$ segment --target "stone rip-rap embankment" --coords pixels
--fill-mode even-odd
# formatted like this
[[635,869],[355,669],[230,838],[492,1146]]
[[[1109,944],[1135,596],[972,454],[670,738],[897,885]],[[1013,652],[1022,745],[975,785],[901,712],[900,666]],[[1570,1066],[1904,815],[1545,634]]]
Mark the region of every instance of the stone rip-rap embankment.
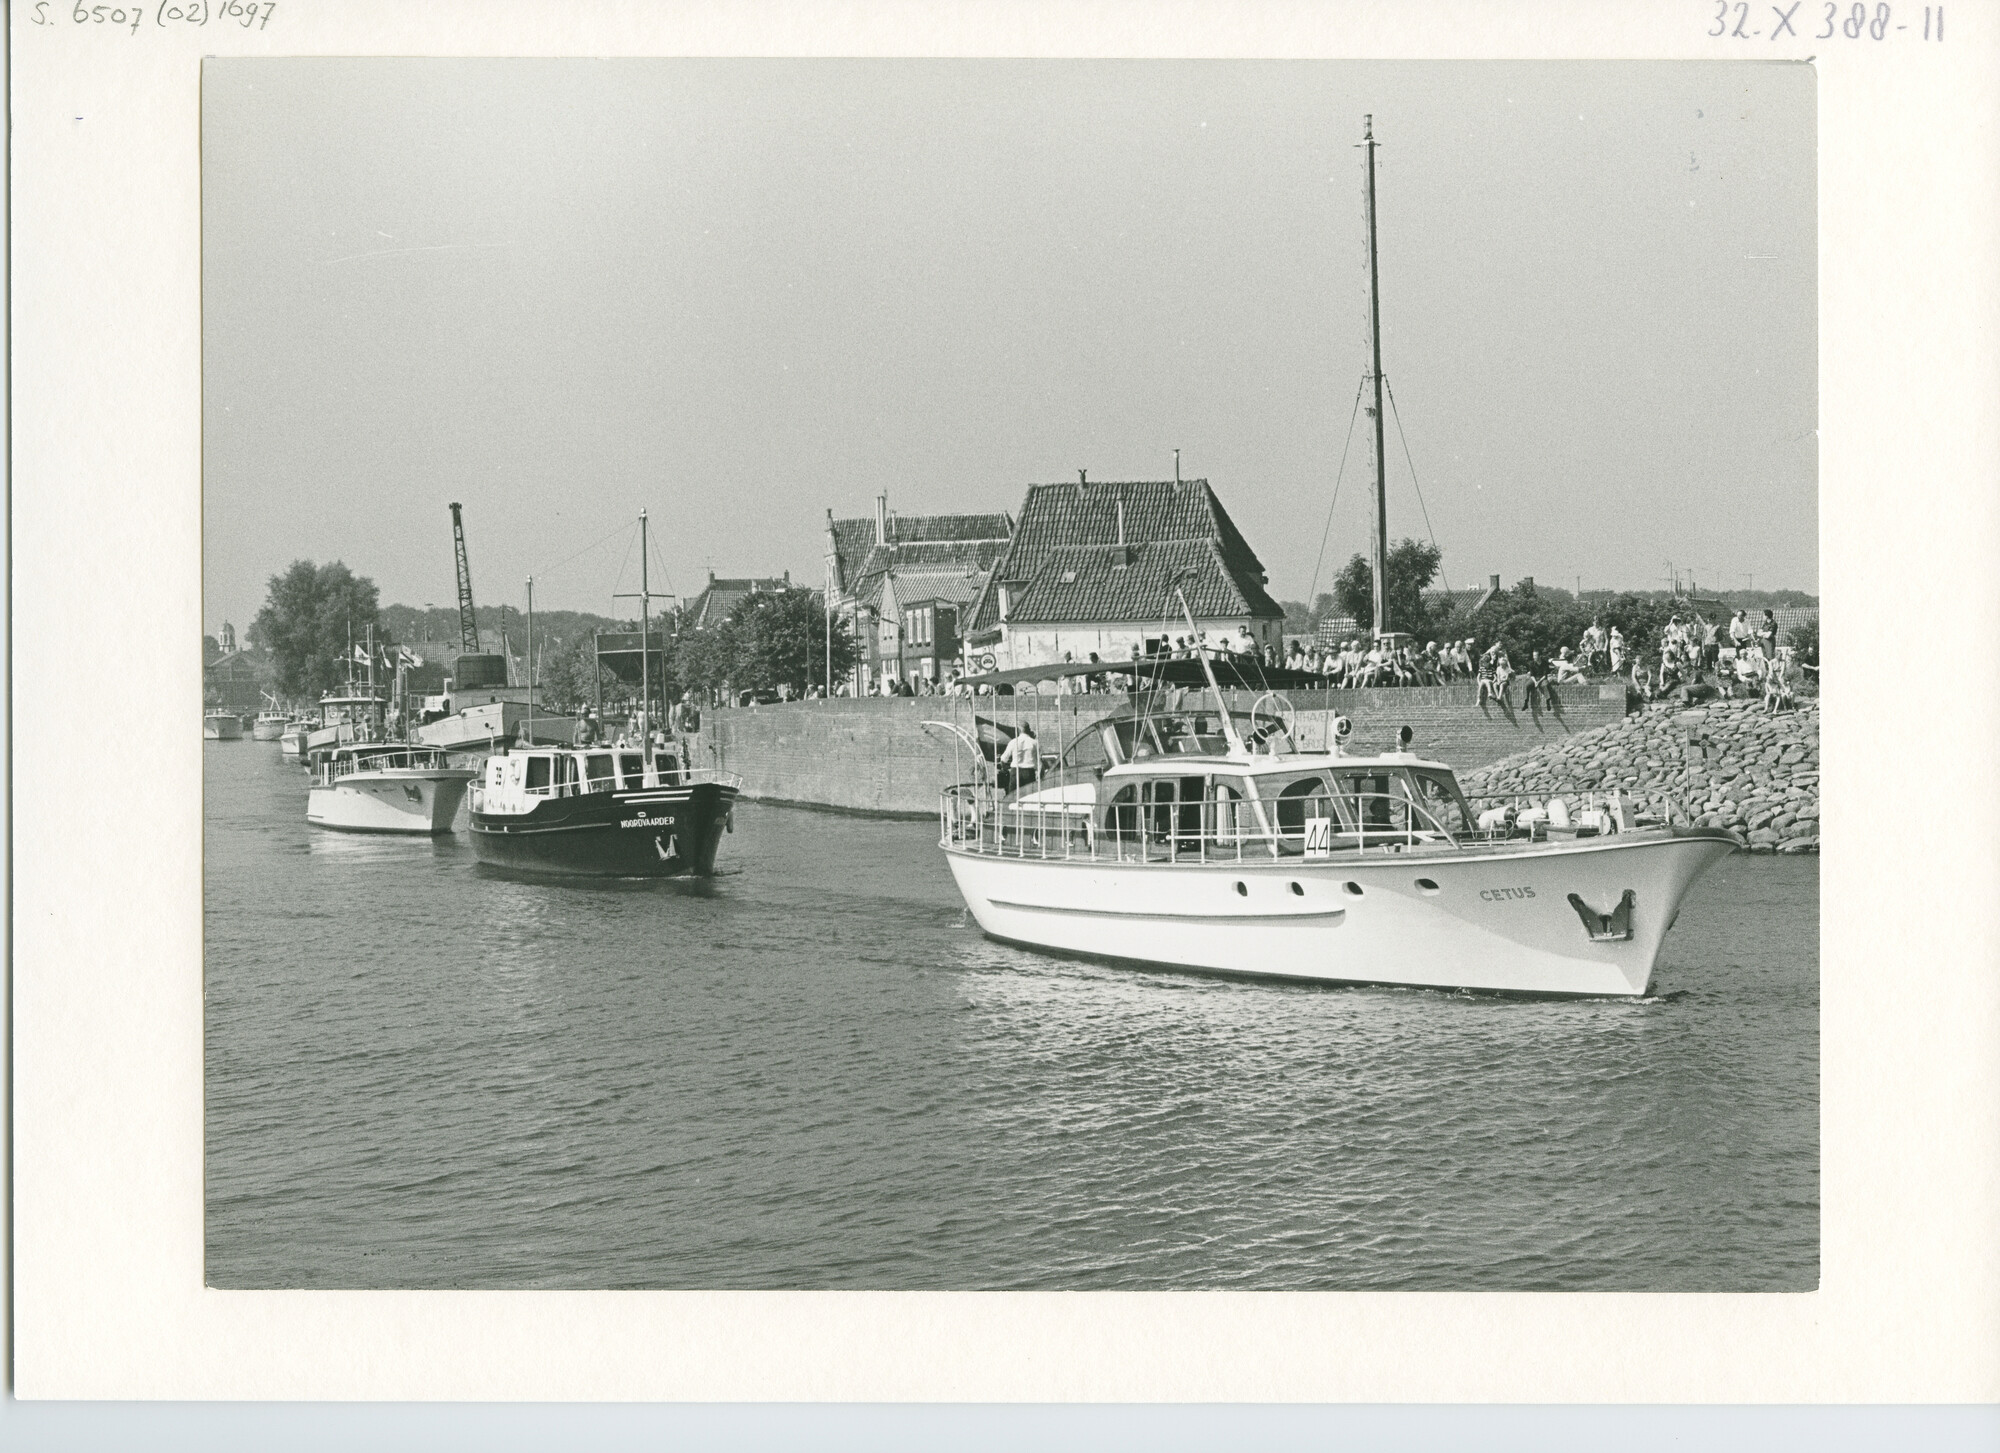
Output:
[[1686,709],[1650,707],[1611,725],[1564,738],[1560,743],[1511,756],[1463,776],[1467,795],[1575,796],[1618,789],[1642,811],[1658,812],[1676,821],[1729,828],[1743,836],[1752,852],[1811,853],[1819,848],[1819,711],[1816,702],[1774,717],[1766,715],[1758,703],[1721,701]]

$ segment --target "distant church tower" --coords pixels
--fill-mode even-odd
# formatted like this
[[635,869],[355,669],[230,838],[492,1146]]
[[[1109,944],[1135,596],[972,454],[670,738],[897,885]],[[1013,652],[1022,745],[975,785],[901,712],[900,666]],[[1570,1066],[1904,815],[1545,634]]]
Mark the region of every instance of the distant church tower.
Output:
[[233,625],[226,621],[222,625],[218,638],[218,646],[224,655],[236,653],[237,645]]

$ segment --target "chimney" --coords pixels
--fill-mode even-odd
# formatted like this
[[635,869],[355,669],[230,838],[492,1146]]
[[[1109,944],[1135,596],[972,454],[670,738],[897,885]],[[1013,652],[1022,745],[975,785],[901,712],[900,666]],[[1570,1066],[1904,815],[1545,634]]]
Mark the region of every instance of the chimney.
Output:
[[1126,529],[1124,504],[1121,494],[1116,503],[1117,531],[1116,543],[1121,547],[1126,544]]
[[1526,591],[1532,592],[1534,588],[1534,580],[1532,576],[1523,577],[1522,585]]
[[877,526],[876,535],[877,544],[887,544],[887,518],[886,491],[877,496],[876,522]]
[[791,580],[788,567],[783,574],[784,588],[788,590],[791,588]]
[[1489,591],[1493,593],[1497,593],[1501,590],[1500,574],[1494,573],[1489,576]]

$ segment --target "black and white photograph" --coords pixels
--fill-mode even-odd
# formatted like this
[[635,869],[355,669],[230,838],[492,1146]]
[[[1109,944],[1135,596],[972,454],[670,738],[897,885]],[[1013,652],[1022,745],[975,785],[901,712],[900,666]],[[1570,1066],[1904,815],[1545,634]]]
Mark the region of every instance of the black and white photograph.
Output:
[[334,59],[209,59],[201,86],[203,1278],[214,1289],[1812,1291],[1820,1285],[1819,466],[1816,79],[1807,65],[1664,62]]

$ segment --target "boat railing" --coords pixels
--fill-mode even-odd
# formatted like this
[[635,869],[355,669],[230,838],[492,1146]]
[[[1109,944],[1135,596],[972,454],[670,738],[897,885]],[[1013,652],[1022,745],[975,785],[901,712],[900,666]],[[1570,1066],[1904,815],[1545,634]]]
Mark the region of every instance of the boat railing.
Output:
[[618,790],[633,791],[711,784],[741,789],[742,779],[737,773],[710,767],[681,767],[669,769],[662,768],[650,774],[651,782],[642,777],[637,783],[628,780],[621,789],[616,778],[605,776],[582,777],[520,788],[521,793],[528,797],[553,799],[609,792]]
[[1570,830],[1613,832],[1673,821],[1677,816],[1691,820],[1700,814],[1691,811],[1685,800],[1665,793],[1640,791],[1620,786],[1609,788],[1572,783],[1551,785],[1531,791],[1466,793],[1476,821],[1492,822],[1495,813],[1501,814],[1506,826],[1487,829],[1503,836],[1543,835],[1551,827]]
[[1507,834],[1448,824],[1427,805],[1395,792],[1357,792],[1255,800],[1237,797],[1097,803],[1031,797],[1011,800],[998,787],[968,782],[945,790],[940,807],[941,846],[969,853],[1010,858],[1095,862],[1199,864],[1328,859],[1420,851],[1461,852],[1484,846]]
[[413,748],[406,750],[390,750],[361,754],[345,753],[325,758],[317,764],[316,776],[323,786],[358,772],[403,769],[430,770],[446,766],[443,755],[432,749]]

